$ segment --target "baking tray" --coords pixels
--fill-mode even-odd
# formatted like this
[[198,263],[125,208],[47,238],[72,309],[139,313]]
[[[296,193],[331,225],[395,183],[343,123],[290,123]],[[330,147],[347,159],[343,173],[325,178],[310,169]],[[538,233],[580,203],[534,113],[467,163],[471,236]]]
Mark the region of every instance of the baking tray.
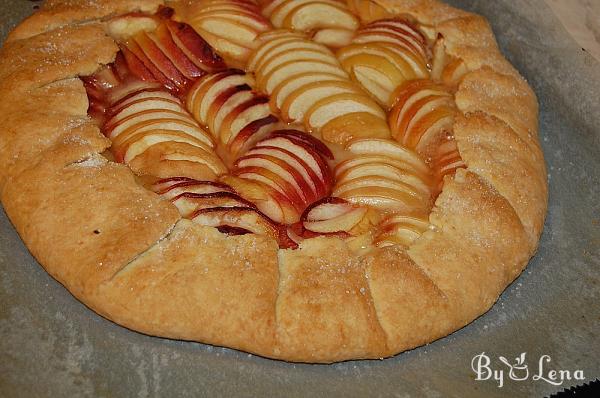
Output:
[[[60,285],[45,273],[28,252],[4,214],[0,214],[0,396],[12,397],[107,396],[113,397],[204,396],[302,396],[491,397],[544,396],[582,382],[573,379],[557,386],[534,378],[541,357],[546,354],[552,359],[543,368],[582,372],[587,381],[600,377],[600,253],[600,64],[578,47],[542,0],[501,0],[489,1],[450,1],[453,5],[482,14],[490,19],[505,54],[530,82],[541,100],[541,139],[548,165],[550,188],[549,212],[539,251],[520,278],[507,289],[493,309],[470,325],[439,341],[383,361],[359,361],[328,365],[287,364],[217,347],[150,337],[120,327],[96,315],[76,300]],[[30,12],[36,3],[23,0],[0,0],[2,41],[8,29]],[[482,352],[491,358],[490,369],[505,371],[503,387],[493,380],[476,381],[471,359]],[[524,351],[530,375],[525,381],[511,380],[499,357],[503,356],[511,362]]]

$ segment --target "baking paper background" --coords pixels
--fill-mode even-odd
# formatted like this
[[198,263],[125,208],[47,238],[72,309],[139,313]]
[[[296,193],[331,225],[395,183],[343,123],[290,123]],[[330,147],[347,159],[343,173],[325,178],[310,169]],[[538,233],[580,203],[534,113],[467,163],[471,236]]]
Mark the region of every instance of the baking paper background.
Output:
[[[20,397],[49,396],[109,396],[113,397],[204,396],[319,396],[474,397],[506,397],[545,396],[580,382],[569,381],[558,387],[543,381],[506,381],[501,389],[495,381],[476,381],[471,366],[472,357],[483,352],[491,357],[494,369],[504,369],[496,358],[502,355],[511,361],[525,351],[531,372],[537,372],[538,358],[548,354],[552,361],[546,369],[582,370],[588,381],[600,376],[600,127],[600,64],[587,54],[567,35],[563,27],[542,0],[457,1],[451,4],[480,13],[489,18],[505,54],[530,82],[539,96],[541,108],[541,140],[548,165],[550,188],[549,212],[539,251],[520,278],[507,289],[493,309],[468,326],[444,339],[384,361],[358,361],[326,366],[290,364],[261,358],[236,351],[198,344],[149,337],[117,326],[90,311],[43,271],[26,249],[4,214],[0,212],[0,396]],[[11,27],[37,3],[23,0],[0,0],[1,39]]]

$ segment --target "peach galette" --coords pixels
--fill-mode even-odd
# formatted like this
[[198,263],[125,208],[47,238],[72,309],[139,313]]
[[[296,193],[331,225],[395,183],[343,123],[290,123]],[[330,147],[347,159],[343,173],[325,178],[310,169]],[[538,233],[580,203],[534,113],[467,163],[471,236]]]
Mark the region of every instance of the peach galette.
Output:
[[543,157],[537,139],[537,101],[527,84],[500,54],[488,24],[482,18],[432,0],[184,0],[177,2],[122,0],[53,0],[11,32],[0,57],[2,136],[0,184],[5,209],[32,252],[55,278],[95,311],[127,327],[150,334],[222,345],[290,361],[324,362],[389,356],[444,336],[486,311],[526,264],[536,247],[543,223],[547,198]]

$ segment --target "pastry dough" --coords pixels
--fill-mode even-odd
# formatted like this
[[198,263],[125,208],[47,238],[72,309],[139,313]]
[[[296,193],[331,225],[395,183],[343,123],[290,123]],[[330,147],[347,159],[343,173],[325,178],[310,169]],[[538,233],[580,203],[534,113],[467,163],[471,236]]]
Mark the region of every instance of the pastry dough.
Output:
[[[363,24],[385,16],[408,16],[415,22],[442,35],[446,58],[463,61],[455,92],[457,114],[452,131],[464,166],[445,178],[427,217],[430,226],[405,248],[398,245],[372,246],[340,236],[323,235],[301,241],[298,248],[285,248],[269,235],[253,234],[231,236],[181,217],[174,204],[146,188],[127,166],[104,157],[111,144],[88,114],[88,96],[79,76],[89,76],[114,61],[119,48],[108,32],[109,20],[120,13],[155,13],[162,1],[120,0],[48,0],[38,12],[23,22],[9,36],[0,53],[0,196],[7,214],[25,243],[44,268],[76,297],[99,314],[119,324],[147,334],[230,347],[271,358],[303,362],[332,362],[353,359],[388,357],[445,336],[471,322],[492,306],[504,289],[520,274],[537,247],[547,208],[547,186],[544,159],[538,140],[538,104],[533,90],[501,54],[489,25],[484,18],[432,0],[374,0],[363,10],[358,1],[349,1]],[[364,98],[356,120],[345,119],[346,127],[365,121],[378,126],[377,139],[390,139],[379,113],[370,111],[380,106],[368,94],[347,94],[342,87],[343,95]],[[353,24],[344,23],[342,12],[339,25],[326,28],[349,31],[339,36],[352,37]],[[356,130],[331,146],[362,138]],[[348,195],[348,200],[360,201],[363,196]],[[335,129],[318,125],[338,137]],[[326,196],[314,193],[312,201]],[[327,80],[338,81],[333,74]]]

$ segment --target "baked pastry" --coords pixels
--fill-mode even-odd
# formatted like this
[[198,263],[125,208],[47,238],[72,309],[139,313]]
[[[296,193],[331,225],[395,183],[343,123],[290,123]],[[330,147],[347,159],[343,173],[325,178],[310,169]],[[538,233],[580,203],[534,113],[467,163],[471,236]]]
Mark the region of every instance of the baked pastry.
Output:
[[91,309],[119,324],[147,334],[220,345],[283,360],[317,362],[387,357],[445,336],[489,310],[505,287],[519,275],[536,249],[544,221],[547,199],[546,170],[538,139],[538,105],[532,89],[500,53],[489,25],[483,18],[433,0],[209,0],[163,3],[159,0],[48,0],[37,13],[20,24],[9,36],[0,55],[0,143],[0,189],[3,206],[27,246],[45,269]]

